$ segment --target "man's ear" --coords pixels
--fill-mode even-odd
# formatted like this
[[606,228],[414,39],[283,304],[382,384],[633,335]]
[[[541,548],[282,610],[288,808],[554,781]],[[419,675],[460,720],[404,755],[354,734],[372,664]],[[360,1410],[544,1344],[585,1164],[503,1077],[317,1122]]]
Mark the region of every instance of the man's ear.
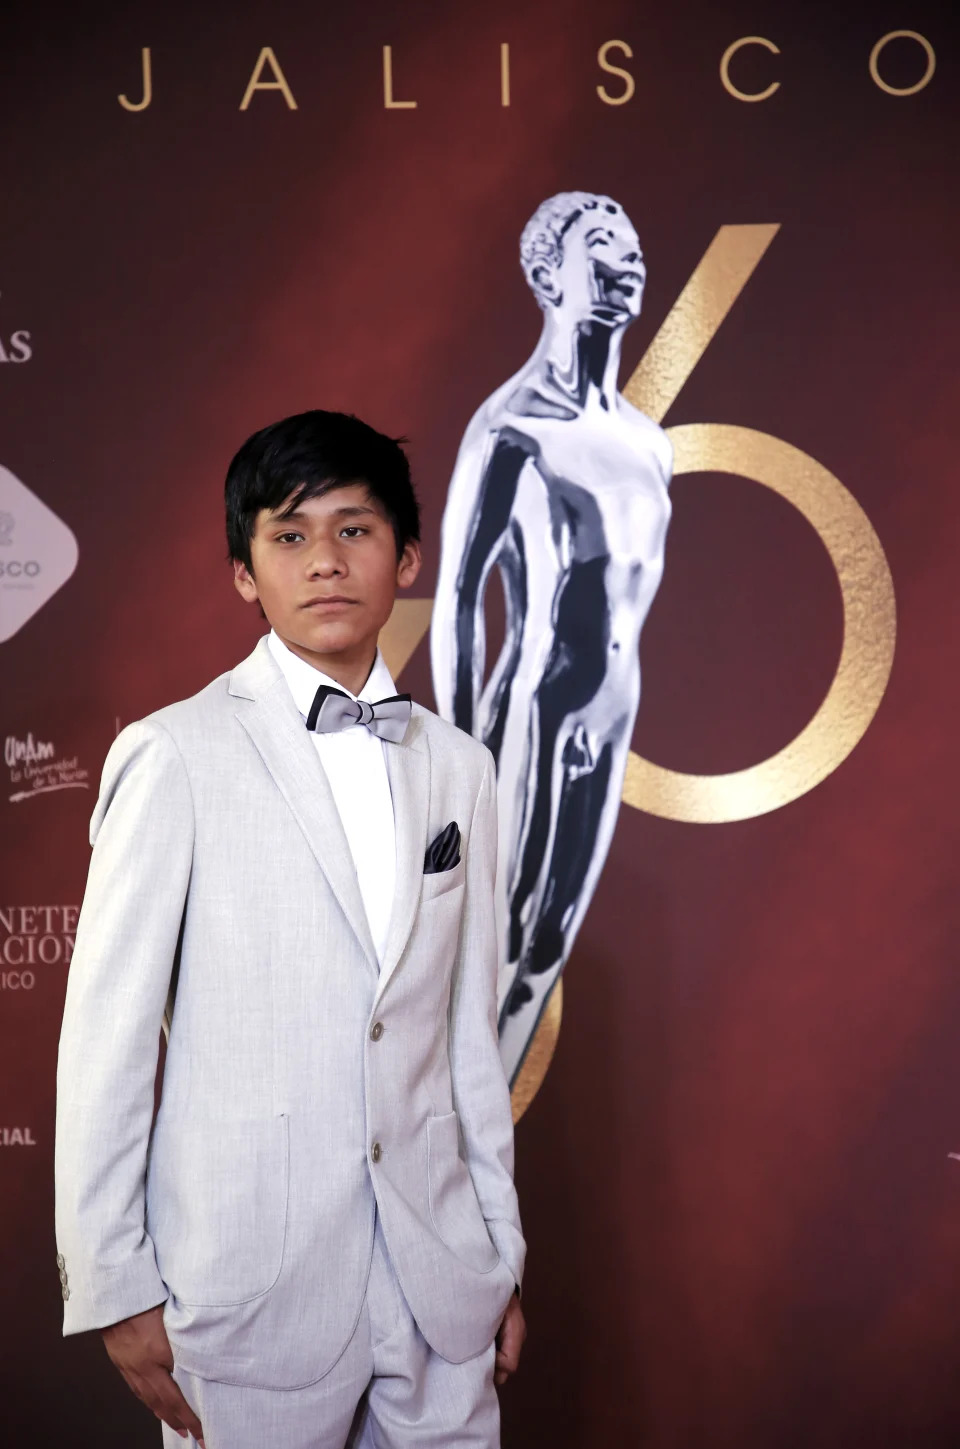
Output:
[[411,586],[417,577],[421,567],[422,559],[420,545],[416,540],[410,540],[405,546],[397,567],[397,574],[396,579],[398,587],[407,588]]
[[532,269],[531,279],[536,290],[537,296],[545,302],[555,306],[560,304],[562,300],[562,290],[560,286],[558,273],[556,268],[547,262],[540,262]]
[[259,597],[254,577],[251,571],[244,562],[234,559],[233,563],[235,587],[245,601],[249,603],[257,602]]

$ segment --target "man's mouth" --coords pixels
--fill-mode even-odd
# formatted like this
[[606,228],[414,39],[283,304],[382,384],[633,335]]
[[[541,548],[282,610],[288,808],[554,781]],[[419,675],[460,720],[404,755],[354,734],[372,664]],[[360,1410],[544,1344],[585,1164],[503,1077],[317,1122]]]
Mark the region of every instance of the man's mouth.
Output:
[[354,604],[358,601],[342,596],[319,596],[306,602],[300,607],[307,609],[321,610],[333,607],[346,607]]
[[633,311],[640,297],[645,279],[645,271],[641,269],[630,269],[616,270],[598,259],[593,262],[597,299],[601,309],[608,309],[614,313],[629,313]]

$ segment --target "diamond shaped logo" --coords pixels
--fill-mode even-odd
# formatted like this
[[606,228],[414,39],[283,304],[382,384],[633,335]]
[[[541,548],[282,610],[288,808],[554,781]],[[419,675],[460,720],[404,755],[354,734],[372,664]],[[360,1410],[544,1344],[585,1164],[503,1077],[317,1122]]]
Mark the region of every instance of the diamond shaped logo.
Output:
[[73,574],[78,560],[78,548],[76,538],[66,524],[10,471],[0,464],[0,643],[8,640],[27,623]]

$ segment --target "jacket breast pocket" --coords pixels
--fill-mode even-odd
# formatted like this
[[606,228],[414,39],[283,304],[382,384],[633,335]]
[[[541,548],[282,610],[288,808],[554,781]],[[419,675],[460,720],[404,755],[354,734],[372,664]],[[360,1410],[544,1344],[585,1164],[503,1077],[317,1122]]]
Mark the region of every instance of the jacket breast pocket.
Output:
[[427,1126],[429,1204],[432,1221],[441,1240],[463,1263],[481,1273],[490,1272],[499,1263],[499,1254],[489,1235],[467,1166],[459,1154],[459,1130],[456,1112],[428,1119]]
[[279,1278],[284,1255],[290,1172],[288,1118],[283,1116],[235,1121],[219,1121],[203,1124],[173,1120],[158,1125],[151,1151],[147,1191],[147,1227],[154,1242],[160,1275],[176,1298],[188,1306],[228,1308],[264,1295]]
[[464,884],[465,876],[465,855],[461,854],[459,862],[450,869],[444,871],[426,872],[422,876],[421,904],[455,890]]

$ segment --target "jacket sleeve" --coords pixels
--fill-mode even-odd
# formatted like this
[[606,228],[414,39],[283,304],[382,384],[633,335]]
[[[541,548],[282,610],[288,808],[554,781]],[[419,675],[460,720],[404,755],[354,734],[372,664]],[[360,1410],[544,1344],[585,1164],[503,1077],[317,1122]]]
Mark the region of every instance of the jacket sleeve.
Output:
[[514,1138],[509,1090],[499,1052],[497,1020],[498,949],[494,905],[498,834],[496,780],[492,755],[488,749],[466,848],[465,900],[451,1002],[450,1056],[455,1106],[458,1113],[467,1163],[488,1230],[504,1262],[512,1269],[518,1287],[522,1279],[525,1251],[513,1178]]
[[57,1255],[63,1286],[65,1335],[105,1326],[164,1301],[168,1296],[145,1225],[145,1163],[152,1123],[160,1031],[176,956],[191,869],[194,829],[193,805],[186,769],[172,737],[158,722],[146,721],[129,726],[117,737],[106,759],[99,798],[91,824],[93,852],[68,981],[58,1063],[55,1166]]

